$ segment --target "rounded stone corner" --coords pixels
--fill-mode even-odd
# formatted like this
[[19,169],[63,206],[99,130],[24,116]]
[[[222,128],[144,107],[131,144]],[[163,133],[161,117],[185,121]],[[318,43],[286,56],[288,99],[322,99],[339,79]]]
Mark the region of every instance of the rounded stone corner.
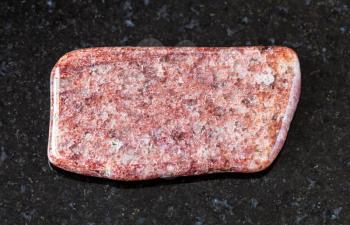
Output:
[[287,60],[290,61],[294,62],[299,64],[299,58],[297,53],[296,50],[290,47],[284,46],[280,46],[279,48]]

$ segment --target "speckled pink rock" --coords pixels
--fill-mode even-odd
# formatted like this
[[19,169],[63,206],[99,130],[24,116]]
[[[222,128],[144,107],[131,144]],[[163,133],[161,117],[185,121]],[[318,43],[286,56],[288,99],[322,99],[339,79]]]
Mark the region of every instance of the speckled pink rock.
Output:
[[283,47],[250,47],[208,48],[186,47],[179,48],[163,47],[117,47],[113,48],[97,48],[77,50],[66,54],[57,63],[51,72],[51,114],[48,156],[51,163],[66,170],[82,174],[120,180],[139,180],[220,172],[255,172],[265,169],[273,162],[283,145],[300,95],[300,71],[297,55],[291,49]]

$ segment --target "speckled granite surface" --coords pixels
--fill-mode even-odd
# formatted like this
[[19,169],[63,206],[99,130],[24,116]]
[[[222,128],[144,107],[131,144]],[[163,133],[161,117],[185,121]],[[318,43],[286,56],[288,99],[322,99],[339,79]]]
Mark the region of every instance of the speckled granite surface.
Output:
[[223,47],[219,48],[187,47],[106,47],[81,49],[70,52],[61,57],[52,70],[50,79],[51,113],[48,147],[48,156],[50,163],[65,170],[81,174],[119,180],[144,180],[224,172],[257,172],[266,169],[274,160],[284,144],[300,95],[301,78],[298,58],[294,51],[285,47]]
[[[350,65],[348,61],[350,57],[350,2],[330,0],[278,1],[231,1],[190,1],[183,4],[149,0],[139,1],[47,1],[1,1],[0,13],[0,190],[0,216],[2,224],[166,224],[350,224],[350,203],[346,200],[350,194]],[[124,183],[80,176],[53,169],[48,166],[46,151],[48,134],[49,112],[49,73],[57,59],[66,52],[78,48],[100,46],[138,45],[141,41],[142,46],[148,44],[159,45],[235,46],[250,45],[285,45],[294,48],[300,56],[303,90],[300,103],[285,146],[270,169],[262,173],[251,175],[226,174],[132,183]]]

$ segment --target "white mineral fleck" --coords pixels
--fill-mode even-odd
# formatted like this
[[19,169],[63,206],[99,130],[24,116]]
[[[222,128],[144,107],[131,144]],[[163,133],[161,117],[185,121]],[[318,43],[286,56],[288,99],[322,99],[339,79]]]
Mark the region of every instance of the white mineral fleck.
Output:
[[266,73],[268,74],[257,74],[255,78],[257,83],[259,84],[270,85],[274,82],[275,78],[274,77],[271,73]]

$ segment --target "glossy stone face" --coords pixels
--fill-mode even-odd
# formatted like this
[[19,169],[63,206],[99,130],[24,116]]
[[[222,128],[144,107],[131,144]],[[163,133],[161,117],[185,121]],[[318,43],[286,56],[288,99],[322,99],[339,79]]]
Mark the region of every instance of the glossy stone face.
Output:
[[300,72],[298,58],[291,49],[283,47],[202,48],[186,47],[178,48],[164,47],[118,47],[114,48],[97,48],[77,50],[66,54],[57,63],[51,72],[51,114],[48,156],[51,163],[66,170],[82,174],[121,180],[139,180],[220,172],[254,172],[262,170],[269,166],[275,158],[283,145],[300,95]]

